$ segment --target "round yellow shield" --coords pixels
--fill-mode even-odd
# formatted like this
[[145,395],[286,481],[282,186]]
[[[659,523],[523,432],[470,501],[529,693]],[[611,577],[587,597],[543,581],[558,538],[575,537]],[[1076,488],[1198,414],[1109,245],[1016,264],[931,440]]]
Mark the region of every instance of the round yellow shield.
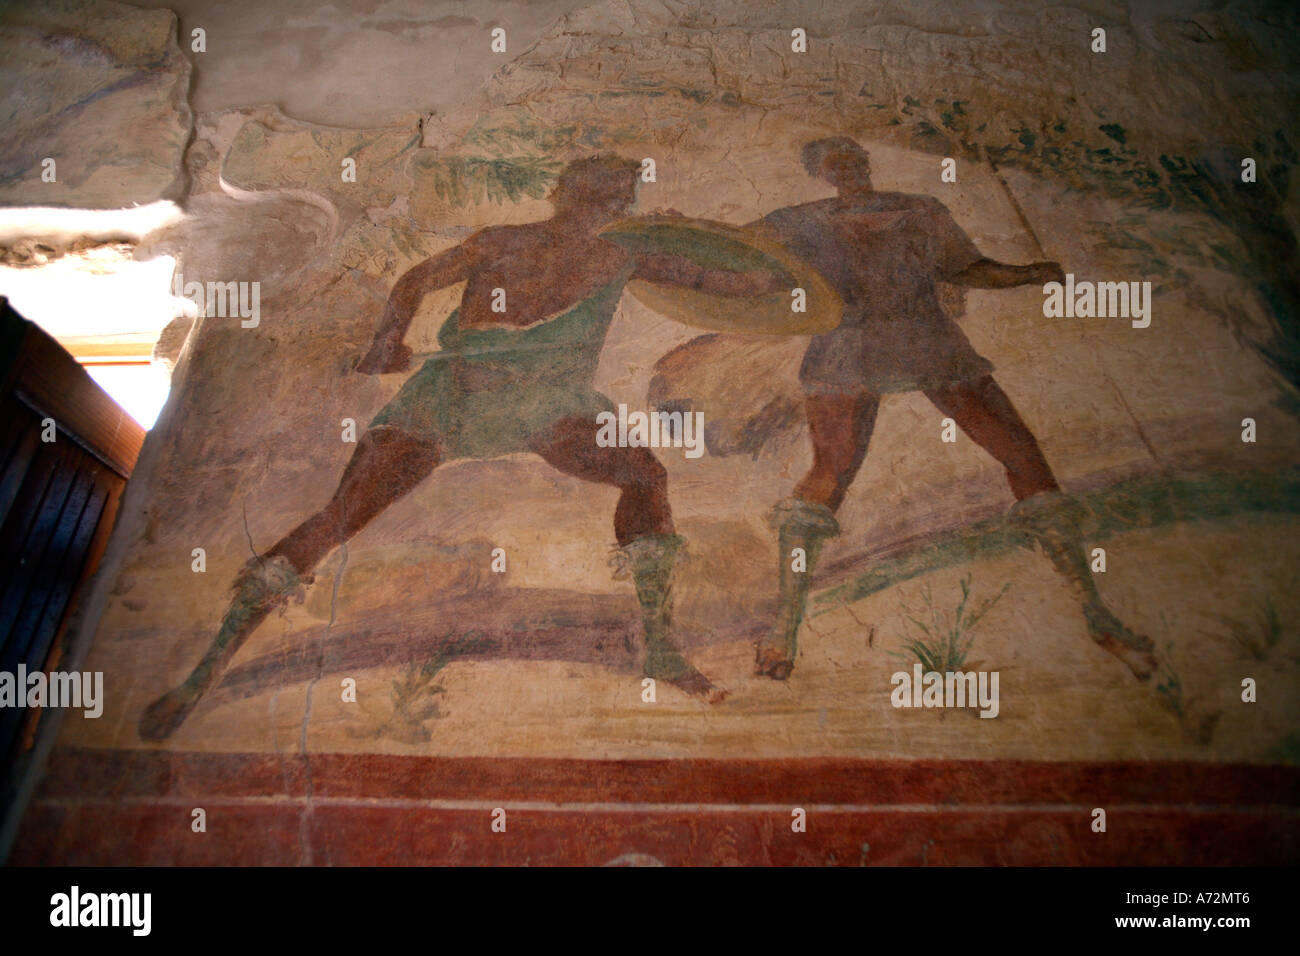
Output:
[[705,268],[741,272],[763,269],[785,272],[794,278],[793,289],[757,296],[726,296],[634,277],[626,289],[648,307],[683,324],[715,331],[794,335],[814,335],[831,331],[839,325],[844,304],[828,283],[813,267],[780,244],[763,225],[734,226],[702,219],[673,216],[648,216],[625,219],[608,227],[599,235],[632,251],[675,254]]

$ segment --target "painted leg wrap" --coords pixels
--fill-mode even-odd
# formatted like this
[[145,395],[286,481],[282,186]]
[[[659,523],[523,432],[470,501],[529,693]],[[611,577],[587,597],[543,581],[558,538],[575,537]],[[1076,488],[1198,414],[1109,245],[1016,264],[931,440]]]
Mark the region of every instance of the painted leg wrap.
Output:
[[271,611],[285,606],[291,597],[302,603],[306,587],[314,578],[300,575],[282,555],[251,559],[237,575],[233,585],[235,594],[217,633],[201,661],[182,684],[153,703],[140,718],[139,731],[143,739],[163,740],[177,729],[202,696],[219,677],[225,665],[252,632]]
[[672,582],[679,551],[684,547],[684,539],[677,535],[642,535],[619,550],[619,558],[625,572],[632,578],[641,610],[646,646],[645,672],[648,676],[669,678],[680,675],[688,665],[669,641],[673,603]]
[[1038,493],[1017,501],[1008,512],[1011,525],[1026,533],[1036,536],[1040,531],[1054,530],[1082,538],[1082,524],[1088,512],[1072,496],[1060,491],[1048,491]]
[[1082,519],[1084,512],[1080,505],[1062,492],[1043,492],[1016,502],[1009,512],[1010,523],[1036,541],[1083,606],[1099,604],[1101,600],[1089,567],[1082,541]]
[[301,576],[283,555],[250,559],[238,573],[232,586],[235,593],[217,634],[203,660],[183,686],[193,686],[201,692],[215,676],[212,671],[235,651],[270,611],[285,607],[291,597],[299,604],[304,600],[306,586],[314,580],[312,575]]
[[[827,506],[794,498],[779,503],[770,515],[770,523],[778,531],[779,551],[779,599],[778,618],[772,630],[758,642],[755,672],[783,680],[792,670],[797,647],[797,636],[806,607],[812,572],[824,541],[839,534],[840,528],[832,511]],[[796,548],[804,550],[804,571],[794,571],[794,552]]]
[[1132,631],[1107,607],[1098,590],[1090,568],[1081,530],[1082,507],[1061,492],[1047,492],[1018,501],[1011,514],[1012,521],[1032,536],[1081,604],[1089,634],[1095,642],[1120,657],[1139,679],[1147,679],[1157,666],[1154,641]]
[[639,536],[617,552],[618,562],[634,583],[642,614],[646,651],[643,675],[671,683],[688,693],[703,697],[713,703],[724,698],[725,693],[687,661],[670,639],[673,599],[672,587],[675,569],[684,553],[684,539],[677,535],[652,535]]

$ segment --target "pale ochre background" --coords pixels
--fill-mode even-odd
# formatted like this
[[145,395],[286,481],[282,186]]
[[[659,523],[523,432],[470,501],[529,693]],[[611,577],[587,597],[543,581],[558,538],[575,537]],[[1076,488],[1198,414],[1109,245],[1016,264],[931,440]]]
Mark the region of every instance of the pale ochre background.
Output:
[[[656,4],[632,0],[530,13],[520,44],[466,89],[421,96],[395,59],[338,46],[361,72],[309,65],[285,94],[240,83],[218,46],[199,67],[194,138],[185,154],[184,77],[122,102],[120,114],[158,119],[113,132],[116,154],[65,198],[73,206],[127,202],[109,167],[124,153],[142,158],[129,199],[180,191],[188,220],[140,246],[136,255],[175,254],[187,279],[262,281],[262,327],[208,320],[188,340],[168,407],[143,456],[97,595],[102,610],[85,668],[105,671],[108,699],[102,720],[67,716],[64,744],[140,748],[134,725],[143,706],[186,674],[216,630],[236,568],[326,501],[352,448],[338,440],[343,417],[364,425],[403,381],[345,371],[366,345],[397,275],[482,226],[545,217],[545,200],[460,205],[436,194],[429,166],[452,155],[564,161],[600,149],[656,158],[659,181],[642,187],[640,205],[738,223],[830,192],[800,169],[798,147],[812,136],[852,134],[871,150],[878,187],[939,196],[986,255],[1014,263],[1054,257],[1081,278],[1154,282],[1158,288],[1151,328],[1134,330],[1125,319],[1044,320],[1039,289],[969,293],[963,328],[989,359],[1067,488],[1095,488],[1133,475],[1273,471],[1295,465],[1300,432],[1276,404],[1281,389],[1250,341],[1267,334],[1268,319],[1247,278],[1210,252],[1214,245],[1247,259],[1230,227],[1195,209],[1152,209],[1084,163],[1053,173],[1006,160],[1000,180],[983,156],[958,154],[958,183],[942,184],[935,141],[917,123],[957,99],[986,143],[1008,145],[1062,122],[1095,150],[1119,147],[1098,128],[1119,123],[1136,158],[1193,155],[1216,144],[1270,138],[1288,109],[1264,70],[1238,68],[1244,36],[1266,64],[1284,59],[1267,25],[1185,4],[1124,17],[1109,9],[961,3],[919,13],[868,3],[834,16],[794,4]],[[663,455],[679,527],[694,551],[679,596],[681,626],[716,631],[694,657],[732,696],[713,708],[661,687],[657,704],[642,704],[636,671],[575,662],[463,661],[449,665],[427,743],[402,743],[374,730],[388,718],[391,666],[357,670],[358,704],[340,702],[338,673],[269,687],[247,698],[216,691],[164,747],[208,751],[351,751],[465,755],[1021,757],[1068,759],[1295,760],[1297,518],[1260,514],[1128,532],[1108,540],[1102,592],[1122,618],[1169,650],[1193,706],[1181,720],[1087,638],[1079,611],[1043,557],[1015,551],[914,579],[810,620],[793,680],[779,685],[748,676],[752,625],[770,617],[776,542],[763,517],[809,464],[805,438],[751,459]],[[569,589],[580,616],[586,595],[622,595],[629,621],[637,614],[629,583],[610,580],[614,491],[564,478],[530,456],[448,466],[376,521],[321,569],[305,604],[265,623],[235,664],[294,649],[329,622],[332,636],[387,621],[406,644],[473,622],[433,613],[438,599],[491,587]],[[828,564],[990,516],[1011,504],[1000,468],[963,436],[954,446],[939,442],[939,413],[917,394],[887,398],[867,462],[839,516],[845,533],[826,549]],[[1001,674],[1001,715],[993,721],[958,712],[894,711],[887,700],[906,615],[926,585],[950,607],[967,572],[979,597],[1012,586],[978,629],[971,661]],[[641,405],[654,359],[695,334],[624,296],[601,359],[596,386],[616,400]],[[1244,660],[1225,638],[1222,618],[1255,615],[1268,599],[1277,607],[1285,634],[1267,661]],[[442,42],[469,50],[487,20],[432,27],[432,10],[421,23],[431,59]],[[407,342],[426,351],[456,295],[429,296]],[[87,152],[112,124],[113,99],[95,122],[57,131]],[[1095,22],[1111,23],[1111,53],[1094,58],[1084,39]],[[491,547],[510,555],[504,582],[486,572]],[[307,9],[280,29],[336,26]],[[810,53],[789,53],[790,26],[809,29]],[[127,33],[134,15],[107,3],[112,30]],[[1239,702],[1242,677],[1259,681],[1259,703]],[[358,159],[358,183],[339,181],[342,157]],[[1255,418],[1260,441],[1243,445],[1239,422]],[[191,548],[207,549],[207,573],[190,572]],[[370,93],[378,83],[399,106],[387,113]],[[1219,713],[1208,739],[1198,722]],[[119,59],[139,52],[108,43]]]

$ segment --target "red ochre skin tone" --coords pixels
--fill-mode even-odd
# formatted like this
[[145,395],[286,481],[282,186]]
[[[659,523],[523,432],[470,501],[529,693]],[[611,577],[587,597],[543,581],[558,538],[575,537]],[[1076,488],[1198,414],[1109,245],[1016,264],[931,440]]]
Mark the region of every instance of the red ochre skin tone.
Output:
[[[465,281],[458,319],[460,329],[527,329],[558,317],[623,278],[640,278],[730,296],[761,295],[783,289],[787,277],[761,270],[741,273],[707,268],[669,253],[632,254],[597,233],[627,216],[635,201],[638,165],[610,156],[567,166],[550,198],[556,208],[553,218],[519,226],[491,227],[408,270],[395,284],[372,346],[355,367],[359,372],[373,374],[408,371],[412,352],[401,342],[424,296],[436,290]],[[306,583],[313,568],[334,548],[353,537],[380,513],[414,489],[449,455],[439,435],[411,433],[396,425],[380,424],[363,434],[331,500],[272,546],[263,558],[282,557]],[[647,535],[674,535],[665,470],[648,448],[598,446],[594,419],[561,415],[528,438],[527,448],[561,472],[591,482],[612,485],[621,491],[614,515],[614,535],[621,546]],[[139,729],[144,739],[161,740],[173,733],[271,609],[263,601],[248,609],[242,622],[221,632],[186,682],[151,705],[141,717]],[[663,677],[690,693],[720,700],[720,691],[683,661]],[[493,310],[504,290],[506,311]]]

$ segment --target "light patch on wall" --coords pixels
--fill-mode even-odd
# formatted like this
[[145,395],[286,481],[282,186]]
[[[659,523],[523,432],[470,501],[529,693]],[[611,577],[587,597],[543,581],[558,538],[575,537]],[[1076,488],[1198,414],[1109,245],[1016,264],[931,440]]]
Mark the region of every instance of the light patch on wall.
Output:
[[84,365],[96,382],[145,428],[152,427],[168,395],[170,376],[167,366],[153,361],[154,346],[166,324],[185,312],[186,302],[171,295],[175,260],[165,256],[141,262],[131,258],[135,241],[175,219],[179,212],[172,203],[155,203],[148,207],[111,211],[32,209],[0,210],[0,292],[19,313],[45,330]]
[[153,231],[178,222],[183,218],[183,213],[174,202],[158,201],[147,205],[115,210],[74,209],[51,207],[18,207],[0,208],[0,245],[9,245],[28,236],[51,240],[58,244],[66,244],[79,239],[106,241],[121,239],[138,241]]
[[85,364],[86,371],[122,408],[146,430],[152,428],[165,403],[170,391],[170,376],[165,367],[158,363],[143,364]]
[[140,262],[114,254],[108,246],[82,253],[66,255],[44,265],[33,267],[0,266],[0,294],[4,294],[19,313],[37,324],[77,355],[77,345],[118,340],[124,347],[132,344],[135,350],[129,357],[148,359],[162,329],[182,311],[171,293],[171,280],[175,265],[171,256]]
[[79,360],[101,387],[146,429],[152,427],[166,399],[171,379],[167,368],[153,361],[153,348],[164,327],[183,310],[183,301],[171,296],[174,261],[170,256],[142,262],[125,258],[115,246],[104,246],[63,256],[41,266],[0,266],[0,291],[18,312],[45,330]]

